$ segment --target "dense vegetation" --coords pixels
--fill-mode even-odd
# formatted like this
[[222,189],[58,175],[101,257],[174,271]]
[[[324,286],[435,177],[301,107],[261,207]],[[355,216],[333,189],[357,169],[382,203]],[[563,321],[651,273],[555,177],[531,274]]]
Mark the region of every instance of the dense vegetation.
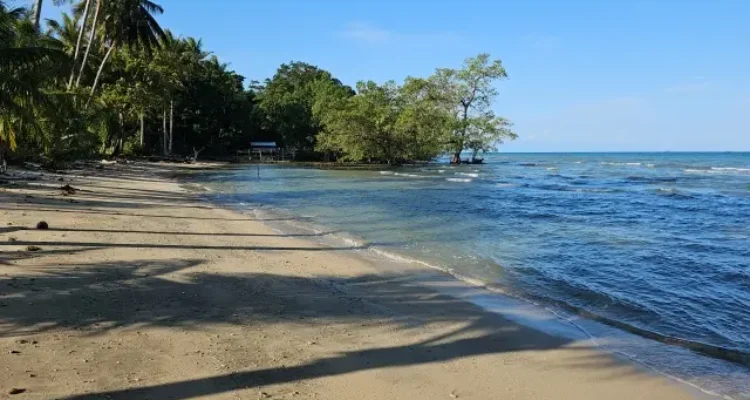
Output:
[[36,7],[11,9],[0,0],[0,159],[6,154],[17,160],[34,159],[52,163],[89,157],[133,155],[188,156],[231,156],[254,140],[275,141],[301,159],[398,163],[429,160],[444,152],[452,155],[453,162],[461,160],[462,150],[472,150],[474,155],[514,136],[507,121],[494,115],[489,106],[496,93],[493,84],[507,75],[501,63],[484,54],[467,60],[461,69],[439,69],[429,78],[407,78],[401,86],[391,81],[381,85],[371,81],[357,83],[356,90],[342,84],[329,72],[299,61],[281,65],[276,74],[265,82],[246,85],[245,80],[204,49],[200,39],[176,37],[154,18],[164,10],[150,0],[72,0],[71,15],[64,14],[61,20],[39,21],[42,0],[36,0]]

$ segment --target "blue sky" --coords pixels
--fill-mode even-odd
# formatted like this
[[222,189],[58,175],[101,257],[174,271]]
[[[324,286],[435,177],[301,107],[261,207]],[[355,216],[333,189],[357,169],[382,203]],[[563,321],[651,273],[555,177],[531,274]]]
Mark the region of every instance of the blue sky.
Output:
[[[206,47],[250,80],[262,80],[272,75],[279,64],[299,59],[327,69],[348,85],[364,79],[400,81],[408,75],[427,76],[437,67],[458,67],[464,58],[486,51],[504,62],[510,78],[498,84],[500,94],[495,107],[497,113],[513,121],[521,139],[503,146],[503,151],[698,151],[750,150],[750,9],[750,0],[612,0],[544,1],[338,0],[252,0],[155,0],[166,9],[159,22],[179,35],[202,37]],[[59,9],[50,5],[44,10],[47,17],[59,16]]]

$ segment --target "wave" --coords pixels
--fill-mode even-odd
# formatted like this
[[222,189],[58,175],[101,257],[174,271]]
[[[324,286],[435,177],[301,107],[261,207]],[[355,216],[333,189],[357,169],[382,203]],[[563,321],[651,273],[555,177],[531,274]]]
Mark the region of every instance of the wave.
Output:
[[750,168],[744,168],[726,167],[711,167],[711,170],[724,171],[731,171],[746,172],[750,172]]
[[469,183],[473,181],[473,179],[469,178],[446,178],[446,181],[450,182],[463,183]]
[[728,167],[708,167],[704,168],[696,167],[684,168],[683,171],[684,173],[693,174],[713,174],[722,175],[726,174],[737,175],[741,175],[750,174],[750,168]]
[[479,177],[479,174],[477,173],[472,173],[456,172],[455,175],[470,177],[475,178]]
[[644,176],[629,176],[624,179],[628,182],[647,183],[674,183],[678,181],[678,177],[658,176],[654,177]]
[[657,194],[662,196],[669,197],[689,199],[694,198],[694,196],[674,188],[660,188],[656,190]]
[[[358,240],[342,237],[348,244],[359,249],[365,250],[397,262],[420,265],[446,273],[458,280],[475,287],[480,287],[499,294],[527,302],[535,306],[548,304],[577,316],[604,324],[641,337],[669,345],[685,348],[711,357],[728,361],[745,366],[750,366],[750,352],[677,337],[646,329],[633,324],[592,312],[586,309],[561,300],[536,293],[522,292],[503,285],[482,280],[464,275],[451,268],[432,263],[379,248]],[[592,339],[598,339],[571,319],[545,305],[543,309],[551,313],[562,321],[572,325]],[[552,214],[532,214],[532,218],[546,219],[560,217]],[[503,265],[497,264],[497,268],[504,270]],[[534,273],[540,274],[542,272],[534,269]],[[598,297],[601,293],[591,292]]]
[[622,166],[640,166],[643,164],[639,162],[600,162],[600,165]]
[[591,312],[583,308],[575,306],[565,302],[544,296],[536,295],[531,296],[537,298],[545,303],[551,303],[570,312],[587,319],[599,322],[636,335],[662,343],[688,349],[711,357],[733,362],[745,366],[750,366],[750,353],[745,351],[724,347],[672,336],[646,329],[615,319]]
[[[573,192],[603,193],[611,193],[624,191],[623,189],[611,188],[598,188],[594,187],[590,188],[582,188],[577,186],[573,186],[557,184],[549,184],[529,185],[527,184],[523,187],[530,187],[543,190]],[[573,184],[577,184],[574,181]]]

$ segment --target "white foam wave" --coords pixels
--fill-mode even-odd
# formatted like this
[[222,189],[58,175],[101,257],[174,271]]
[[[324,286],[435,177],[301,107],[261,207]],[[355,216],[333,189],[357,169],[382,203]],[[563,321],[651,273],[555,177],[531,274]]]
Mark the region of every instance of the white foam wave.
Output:
[[600,162],[601,165],[623,166],[640,166],[643,164],[639,162]]
[[455,175],[464,176],[475,178],[479,177],[479,174],[477,173],[470,173],[456,172]]
[[412,178],[426,178],[427,176],[415,174],[401,173],[394,173],[395,176],[407,177]]
[[509,183],[497,183],[495,186],[503,188],[515,187],[519,186],[517,184]]
[[473,179],[467,178],[446,178],[446,181],[452,182],[463,183],[469,183],[473,181]]
[[380,171],[380,174],[383,175],[393,175],[396,174],[392,171]]
[[729,171],[746,172],[750,172],[750,168],[745,168],[727,167],[711,167],[711,170],[722,171]]

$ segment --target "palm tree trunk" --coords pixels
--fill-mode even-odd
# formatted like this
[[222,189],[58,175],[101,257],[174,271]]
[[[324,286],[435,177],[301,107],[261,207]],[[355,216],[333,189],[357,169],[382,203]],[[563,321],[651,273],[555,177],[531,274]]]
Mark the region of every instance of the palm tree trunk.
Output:
[[170,156],[172,154],[173,144],[173,138],[174,116],[174,102],[171,98],[170,103],[170,114],[169,135],[169,145],[168,152]]
[[167,119],[167,113],[166,106],[163,111],[163,155],[166,156],[168,155],[167,150],[168,152],[168,140]]
[[[74,54],[74,66],[78,59],[85,29],[88,17],[90,5],[91,0],[86,0],[84,12],[79,29],[77,42]],[[71,69],[71,73],[68,85],[68,90],[72,87],[75,76],[75,68]]]
[[43,0],[36,0],[35,6],[34,9],[34,25],[37,31],[41,30],[40,29],[40,27],[41,13],[43,4]]
[[145,113],[141,111],[140,116],[140,145],[142,148],[144,144],[145,128],[144,117]]
[[97,0],[96,4],[96,8],[91,28],[89,33],[88,42],[81,65],[79,74],[76,81],[76,88],[80,86],[81,81],[94,39],[98,23],[98,18],[100,13],[101,7],[103,0]]
[[98,70],[93,84],[90,91],[89,97],[87,102],[87,106],[92,100],[100,78],[103,70],[106,63],[110,57],[117,44],[118,43],[114,42],[110,46]]

